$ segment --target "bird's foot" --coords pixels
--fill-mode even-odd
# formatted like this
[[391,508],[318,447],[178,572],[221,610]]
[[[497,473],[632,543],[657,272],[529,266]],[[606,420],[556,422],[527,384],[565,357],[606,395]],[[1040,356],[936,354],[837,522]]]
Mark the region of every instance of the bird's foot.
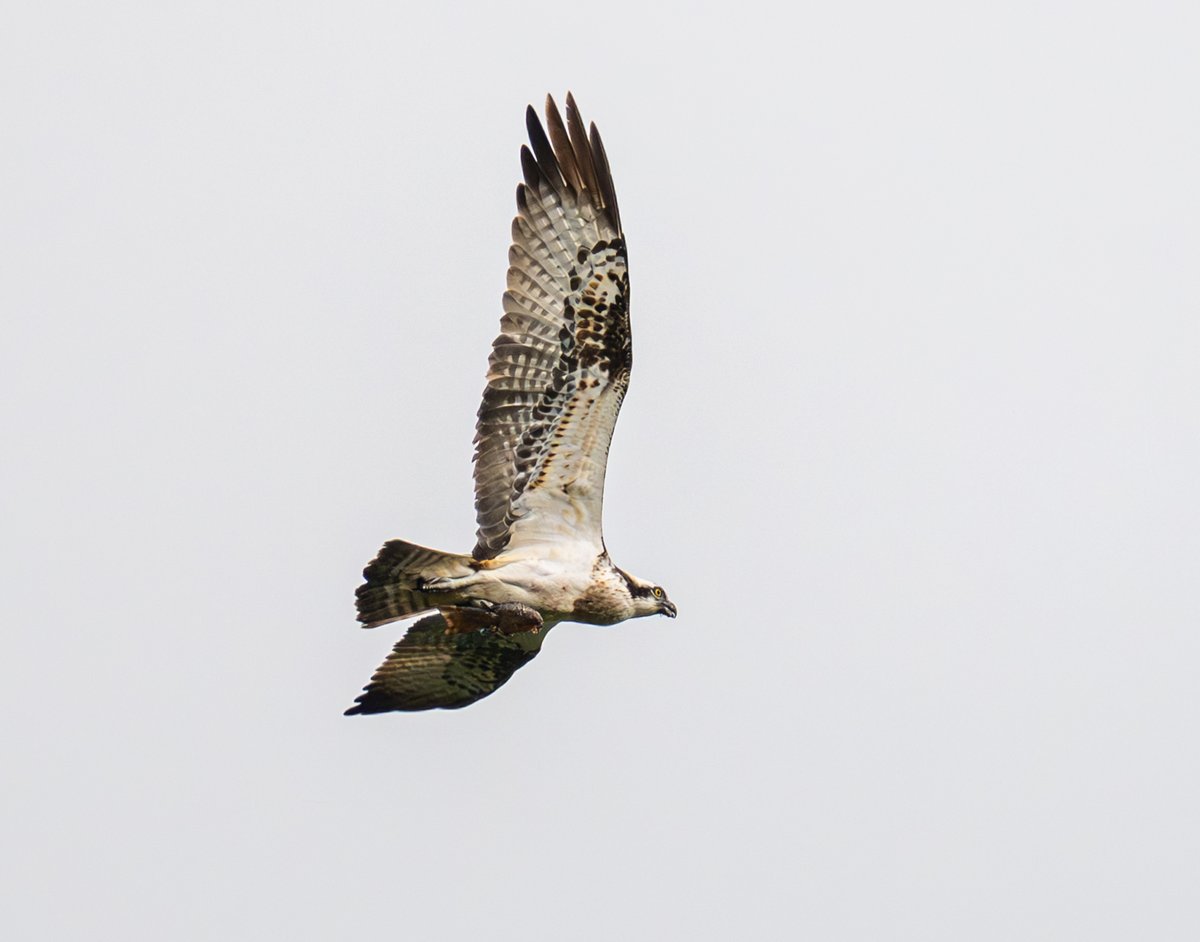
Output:
[[416,581],[416,585],[417,591],[424,593],[431,594],[442,592],[447,592],[455,587],[451,584],[456,581],[447,577],[435,577],[428,578],[418,577]]

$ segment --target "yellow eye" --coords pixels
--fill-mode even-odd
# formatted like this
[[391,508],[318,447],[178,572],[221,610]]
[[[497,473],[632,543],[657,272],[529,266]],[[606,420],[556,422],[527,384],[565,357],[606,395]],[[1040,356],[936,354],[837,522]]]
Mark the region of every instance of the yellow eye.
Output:
[[663,589],[655,587],[653,590],[654,597],[660,599],[663,597]]

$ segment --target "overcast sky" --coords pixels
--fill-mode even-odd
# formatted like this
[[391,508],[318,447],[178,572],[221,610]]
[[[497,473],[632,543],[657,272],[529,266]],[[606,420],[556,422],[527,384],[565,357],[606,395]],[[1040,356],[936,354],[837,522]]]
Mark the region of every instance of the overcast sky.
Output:
[[[1200,600],[1200,14],[1195,3],[926,3],[548,4],[250,3],[25,3],[0,34],[0,382],[3,605],[0,925],[11,939],[733,939],[1194,939],[1200,931]],[[570,89],[605,135],[630,246],[636,369],[610,457],[605,535],[617,564],[668,589],[681,614],[602,629],[564,624],[503,691],[461,712],[342,717],[401,630],[356,628],[352,596],[363,566],[389,537],[464,552],[475,542],[470,467],[473,420],[500,308],[526,104]]]

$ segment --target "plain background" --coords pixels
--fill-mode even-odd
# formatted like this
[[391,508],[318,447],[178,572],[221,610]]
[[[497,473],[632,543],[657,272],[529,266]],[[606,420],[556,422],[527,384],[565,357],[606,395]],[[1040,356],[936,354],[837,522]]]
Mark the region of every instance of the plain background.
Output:
[[[926,3],[550,4],[252,3],[42,3],[11,12],[0,40],[3,594],[3,922],[12,939],[1185,939],[1200,934],[1199,602],[1200,350],[1200,16],[1194,3]],[[351,605],[362,565],[392,536],[459,551],[473,545],[470,436],[501,295],[525,105],[571,88],[608,143],[631,249],[636,368],[610,461],[606,537],[618,564],[669,589],[681,617],[555,631],[542,655],[495,696],[459,713],[341,717],[400,632],[357,630]]]

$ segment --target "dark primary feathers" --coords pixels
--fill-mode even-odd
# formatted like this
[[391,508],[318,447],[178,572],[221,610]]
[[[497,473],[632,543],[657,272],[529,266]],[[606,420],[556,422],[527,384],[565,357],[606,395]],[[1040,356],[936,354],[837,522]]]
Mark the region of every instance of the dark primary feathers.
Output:
[[530,146],[521,149],[524,182],[519,185],[500,335],[495,339],[477,425],[475,471],[478,541],[473,555],[479,560],[498,556],[522,529],[532,541],[560,533],[564,494],[577,500],[582,517],[573,524],[574,534],[602,545],[600,513],[608,447],[632,366],[626,255],[614,187],[601,139],[594,125],[587,134],[572,95],[568,95],[565,123],[551,97],[546,104],[548,135],[531,107],[526,111]]
[[440,613],[415,622],[387,659],[378,669],[354,706],[345,711],[346,715],[399,711],[418,711],[436,708],[454,709],[466,706],[490,694],[507,682],[514,672],[534,658],[540,649],[544,633],[526,632],[507,636],[490,630],[473,631],[459,634],[446,634],[446,620]]

